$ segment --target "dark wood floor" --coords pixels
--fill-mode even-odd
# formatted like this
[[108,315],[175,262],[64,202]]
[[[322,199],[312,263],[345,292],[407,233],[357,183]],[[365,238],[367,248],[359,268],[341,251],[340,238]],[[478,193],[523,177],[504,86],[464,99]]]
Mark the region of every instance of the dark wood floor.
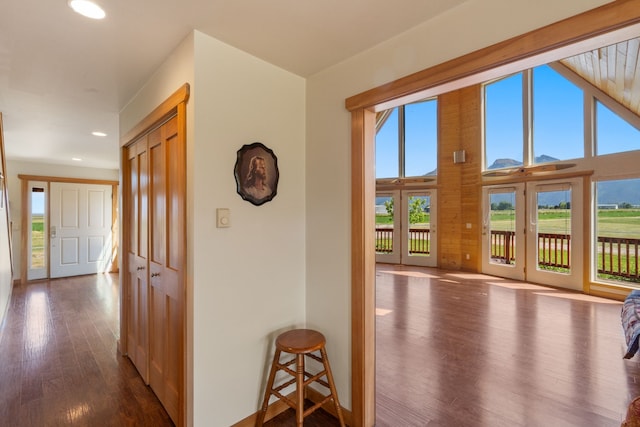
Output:
[[620,321],[621,303],[504,279],[425,268],[408,268],[379,265],[377,269],[377,317],[376,410],[378,427],[393,426],[620,426],[629,402],[640,393],[640,369],[638,357],[624,361],[625,344]]
[[172,426],[170,419],[151,390],[145,385],[129,360],[117,353],[116,344],[119,331],[118,275],[98,275],[54,280],[14,287],[10,307],[0,333],[0,425],[25,427],[36,426]]
[[[630,360],[621,359],[625,348],[620,322],[621,303],[514,281],[426,268],[410,268],[379,265],[377,271],[377,427],[442,426],[620,426],[629,401],[640,394],[640,355]],[[116,352],[119,307],[117,275],[100,275],[48,281],[14,288],[11,305],[0,333],[0,426],[172,426],[171,421],[150,389],[146,387],[129,361]],[[330,426],[338,423],[324,412],[315,412],[304,424],[310,426]],[[295,426],[293,411],[288,411],[264,425],[274,427]]]

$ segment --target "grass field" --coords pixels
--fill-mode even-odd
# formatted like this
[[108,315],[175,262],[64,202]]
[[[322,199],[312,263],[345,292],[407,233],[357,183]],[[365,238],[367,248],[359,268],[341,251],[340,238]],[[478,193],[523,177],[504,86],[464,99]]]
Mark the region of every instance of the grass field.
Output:
[[31,247],[32,251],[31,258],[31,268],[42,268],[45,266],[44,227],[44,220],[43,215],[34,215],[32,217]]
[[[640,238],[640,210],[636,209],[619,209],[617,210],[599,210],[597,220],[598,232],[599,236],[616,237]],[[570,224],[570,216],[568,210],[553,209],[543,210],[539,212],[539,228],[541,232],[563,234],[568,231]],[[515,216],[513,211],[492,211],[491,216],[491,227],[493,230],[508,231],[512,231],[515,226],[514,220]],[[376,225],[391,225],[393,221],[392,217],[388,215],[376,215]],[[425,224],[430,222],[429,214],[425,214]]]

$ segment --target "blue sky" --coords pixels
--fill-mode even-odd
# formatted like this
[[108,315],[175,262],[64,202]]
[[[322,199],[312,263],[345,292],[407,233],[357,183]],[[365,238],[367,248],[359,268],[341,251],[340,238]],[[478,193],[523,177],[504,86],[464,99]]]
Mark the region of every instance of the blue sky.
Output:
[[37,214],[44,214],[45,198],[45,193],[43,192],[32,192],[31,204],[31,208],[32,208],[31,212]]

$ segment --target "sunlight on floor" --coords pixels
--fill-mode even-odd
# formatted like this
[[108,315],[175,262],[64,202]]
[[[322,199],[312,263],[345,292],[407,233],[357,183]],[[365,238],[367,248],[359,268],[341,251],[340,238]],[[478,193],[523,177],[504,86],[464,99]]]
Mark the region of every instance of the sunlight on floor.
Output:
[[545,290],[549,291],[549,288],[544,286],[532,284],[524,282],[496,282],[488,281],[487,284],[517,290]]
[[585,301],[594,303],[609,304],[613,304],[622,305],[622,302],[603,298],[588,295],[577,293],[565,293],[559,292],[549,291],[547,292],[535,292],[536,295],[546,296],[567,299],[579,301]]
[[384,316],[392,312],[393,310],[378,308],[376,308],[376,316]]
[[382,273],[386,274],[404,276],[408,277],[421,278],[440,278],[440,276],[425,273],[417,271],[403,271],[383,270],[378,270],[378,273]]
[[466,280],[489,280],[494,279],[495,281],[495,277],[482,274],[472,273],[447,273],[447,276],[455,277],[456,278]]
[[33,292],[29,297],[26,303],[27,311],[26,309],[25,348],[32,356],[41,353],[46,347],[47,343],[52,336],[50,328],[50,316],[46,292]]

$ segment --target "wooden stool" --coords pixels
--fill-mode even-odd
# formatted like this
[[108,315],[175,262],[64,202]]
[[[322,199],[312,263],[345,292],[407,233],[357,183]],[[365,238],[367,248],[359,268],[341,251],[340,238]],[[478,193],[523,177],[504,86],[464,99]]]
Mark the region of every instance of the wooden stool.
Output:
[[[296,410],[296,421],[298,427],[303,427],[303,419],[327,402],[332,399],[341,427],[345,425],[325,348],[326,339],[323,334],[314,330],[306,329],[296,329],[280,334],[276,340],[276,348],[261,410],[258,414],[256,426],[262,427],[269,403],[270,395],[274,395]],[[305,387],[314,382],[318,383],[329,390],[329,394],[325,396],[323,400],[304,411],[304,395]],[[324,370],[314,375],[305,371],[305,356],[309,357],[323,364]],[[274,388],[274,379],[278,370],[286,372],[294,378]],[[282,389],[296,383],[296,397],[295,401],[281,394]],[[280,363],[281,352],[293,354],[295,358],[285,363]],[[295,363],[295,371],[288,367]],[[311,353],[316,351],[320,351],[320,356]],[[322,376],[326,376],[326,381],[322,380]]]

